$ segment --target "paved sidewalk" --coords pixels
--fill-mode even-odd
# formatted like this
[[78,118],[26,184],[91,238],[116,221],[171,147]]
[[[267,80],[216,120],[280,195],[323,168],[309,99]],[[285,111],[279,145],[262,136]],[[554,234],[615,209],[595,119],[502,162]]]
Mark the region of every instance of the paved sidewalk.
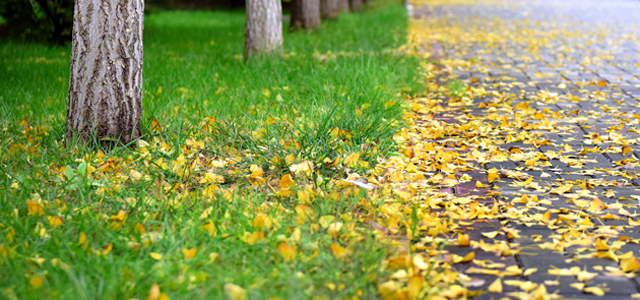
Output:
[[[416,40],[430,49],[438,67],[437,82],[448,87],[448,97],[441,97],[443,109],[434,115],[418,115],[415,122],[425,128],[439,126],[444,136],[432,136],[432,140],[450,144],[475,170],[459,171],[456,175],[472,179],[466,182],[461,181],[449,191],[457,197],[472,197],[490,214],[459,219],[464,228],[459,236],[470,235],[470,246],[447,246],[447,251],[462,257],[473,251],[476,256],[472,262],[452,264],[462,275],[470,289],[494,291],[478,296],[474,299],[499,299],[503,297],[533,299],[542,286],[549,294],[581,299],[630,299],[640,291],[640,265],[637,258],[640,254],[640,162],[640,1],[631,0],[595,1],[564,0],[518,1],[426,1],[414,4],[413,16],[421,21],[414,34]],[[516,266],[521,271],[509,274],[509,266]],[[424,101],[422,105],[433,107],[434,99]],[[433,85],[434,93],[441,87]]]

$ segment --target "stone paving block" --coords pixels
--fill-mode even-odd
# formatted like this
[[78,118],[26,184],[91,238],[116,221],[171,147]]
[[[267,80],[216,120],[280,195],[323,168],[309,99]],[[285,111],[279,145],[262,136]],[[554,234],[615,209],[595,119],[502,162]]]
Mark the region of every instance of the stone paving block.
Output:
[[610,293],[605,293],[605,295],[601,297],[596,295],[590,294],[581,293],[581,292],[574,289],[577,293],[560,293],[565,299],[580,300],[631,300],[631,298],[627,295],[621,295]]
[[510,161],[506,161],[502,162],[493,162],[485,164],[485,169],[487,170],[495,168],[499,170],[503,169],[508,170],[515,170],[518,166],[518,164],[514,162]]
[[518,255],[518,260],[523,267],[530,268],[537,268],[541,271],[543,270],[547,270],[553,266],[561,266],[566,265],[566,257],[562,254],[556,251],[547,250],[539,249],[527,249],[528,255]]
[[611,290],[606,294],[623,294],[627,295],[637,293],[638,290],[635,284],[632,280],[625,277],[618,276],[618,277],[607,276],[603,275],[599,275],[589,281],[587,286],[605,286]]

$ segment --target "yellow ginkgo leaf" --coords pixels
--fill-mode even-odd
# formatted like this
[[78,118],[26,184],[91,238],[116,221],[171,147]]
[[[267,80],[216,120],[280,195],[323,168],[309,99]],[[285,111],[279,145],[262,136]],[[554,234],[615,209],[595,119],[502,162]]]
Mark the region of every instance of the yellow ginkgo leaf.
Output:
[[191,249],[182,249],[184,259],[190,259],[194,257],[195,257],[197,248],[193,248]]
[[470,237],[468,234],[458,233],[458,245],[461,246],[465,246],[463,247],[469,246],[470,242]]
[[488,176],[488,182],[490,183],[497,182],[495,181],[500,182],[500,176],[496,173],[489,173]]
[[485,237],[493,239],[494,238],[501,232],[499,231],[494,231],[492,232],[485,232],[481,233],[483,237],[484,235]]
[[602,201],[598,198],[594,198],[591,202],[589,208],[586,210],[592,213],[597,213],[603,210],[604,209],[604,205]]
[[146,299],[151,300],[155,300],[159,299],[160,295],[160,288],[158,284],[153,284],[149,292],[149,297]]
[[246,299],[247,295],[247,291],[239,286],[235,285],[231,283],[227,283],[224,285],[224,289],[225,293],[229,300],[242,300]]
[[636,257],[632,255],[632,257],[620,260],[620,266],[624,272],[632,272],[640,270],[640,263]]
[[409,296],[409,299],[418,299],[418,297],[422,288],[423,284],[423,276],[417,274],[413,276],[412,276],[408,283],[407,288]]
[[279,242],[277,246],[278,251],[282,254],[285,260],[285,261],[289,261],[293,260],[296,256],[297,252],[297,247],[289,245],[287,242]]
[[503,289],[503,286],[500,278],[497,278],[487,289],[488,292],[498,293],[502,293]]
[[471,252],[469,253],[465,256],[463,257],[461,262],[468,262],[472,261],[475,257],[475,252]]
[[333,256],[339,259],[340,259],[344,258],[347,254],[348,251],[343,247],[337,244],[334,243],[330,246]]
[[293,180],[290,174],[286,174],[282,176],[280,180],[280,188],[283,189],[288,189],[292,187],[296,186],[296,184]]
[[590,293],[599,296],[604,296],[605,294],[604,290],[600,287],[587,287],[581,290],[586,293]]
[[41,287],[44,283],[44,279],[40,276],[33,276],[35,277],[31,277],[31,280],[30,278],[29,282],[33,287],[37,289]]

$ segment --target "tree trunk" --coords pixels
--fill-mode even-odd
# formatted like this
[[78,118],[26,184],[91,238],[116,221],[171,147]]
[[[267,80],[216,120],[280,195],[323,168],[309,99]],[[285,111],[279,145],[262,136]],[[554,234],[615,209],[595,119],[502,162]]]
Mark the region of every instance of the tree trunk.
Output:
[[140,136],[139,124],[142,110],[143,24],[144,0],[77,0],[75,4],[72,40],[71,71],[67,113],[66,136],[70,141],[74,136],[86,141],[94,139],[104,145],[115,141],[126,143]]
[[320,0],[321,4],[321,14],[322,18],[327,19],[336,19],[340,11],[339,10],[339,1],[341,0]]
[[290,29],[293,30],[297,28],[302,28],[306,30],[314,29],[320,26],[320,0],[291,0],[291,16]]
[[342,12],[349,11],[349,0],[338,0],[338,14]]
[[363,7],[363,0],[349,0],[350,8],[351,11],[361,11]]
[[280,0],[247,0],[246,11],[246,20],[245,43],[244,54],[245,60],[255,55],[271,53],[280,51],[283,42],[282,29],[282,9]]

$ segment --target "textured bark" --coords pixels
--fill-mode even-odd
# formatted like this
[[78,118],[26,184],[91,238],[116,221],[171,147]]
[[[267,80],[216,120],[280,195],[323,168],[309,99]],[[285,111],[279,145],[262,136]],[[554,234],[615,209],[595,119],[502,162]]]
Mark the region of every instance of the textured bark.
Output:
[[144,0],[77,0],[75,4],[72,43],[71,70],[67,114],[67,139],[77,137],[85,141],[95,138],[102,144],[110,144],[114,139],[124,144],[140,136],[139,122],[141,118],[142,100],[143,45],[142,41]]
[[280,51],[283,42],[282,29],[282,9],[280,0],[247,0],[246,11],[246,23],[245,40],[244,57],[247,59],[255,55],[271,53]]
[[297,28],[301,28],[307,30],[314,29],[320,26],[320,0],[291,0],[291,18],[290,29],[293,30]]
[[339,9],[339,1],[341,0],[320,0],[321,6],[321,14],[322,18],[327,19],[332,19],[337,18],[340,12]]
[[361,11],[363,7],[363,0],[349,0],[350,8],[351,11]]
[[349,11],[349,0],[338,0],[338,14],[342,12]]

